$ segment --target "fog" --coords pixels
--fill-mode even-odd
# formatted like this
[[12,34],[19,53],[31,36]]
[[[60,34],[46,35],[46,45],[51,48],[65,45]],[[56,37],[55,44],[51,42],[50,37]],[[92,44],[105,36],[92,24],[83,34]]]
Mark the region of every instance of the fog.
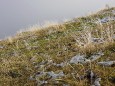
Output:
[[94,12],[99,10],[100,9],[104,8],[107,3],[110,7],[111,7],[115,6],[115,0],[0,0],[0,39],[4,38],[8,36],[14,35],[15,33],[21,29],[29,27],[36,24],[40,25],[44,23],[46,21],[62,22],[63,20],[81,16],[89,14],[90,12]]

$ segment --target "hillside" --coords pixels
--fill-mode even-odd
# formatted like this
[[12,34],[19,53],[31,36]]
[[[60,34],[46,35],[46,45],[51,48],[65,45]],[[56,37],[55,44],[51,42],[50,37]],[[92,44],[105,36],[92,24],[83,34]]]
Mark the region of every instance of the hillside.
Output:
[[114,8],[105,9],[98,12],[94,14],[87,16],[73,19],[73,20],[65,22],[61,24],[38,28],[38,30],[33,28],[33,30],[29,31],[22,32],[17,34],[13,37],[10,37],[6,39],[0,41],[0,86],[92,86],[115,86],[115,8],[113,7]]

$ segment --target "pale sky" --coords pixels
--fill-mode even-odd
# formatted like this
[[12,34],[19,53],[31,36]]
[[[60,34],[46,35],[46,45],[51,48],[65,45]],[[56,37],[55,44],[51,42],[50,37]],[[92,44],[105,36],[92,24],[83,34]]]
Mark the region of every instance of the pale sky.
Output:
[[106,4],[110,4],[108,5],[115,7],[115,0],[0,0],[0,38],[2,38],[6,37],[15,33],[19,30],[30,26],[36,24],[40,24],[44,22],[45,21],[61,21],[65,19],[68,19],[84,15],[88,14],[90,12],[94,12],[100,9],[105,7]]

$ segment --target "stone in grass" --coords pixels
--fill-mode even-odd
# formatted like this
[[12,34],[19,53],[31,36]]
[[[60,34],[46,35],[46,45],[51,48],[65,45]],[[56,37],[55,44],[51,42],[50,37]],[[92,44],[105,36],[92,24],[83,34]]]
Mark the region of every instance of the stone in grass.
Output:
[[95,78],[94,84],[91,86],[101,86],[100,82],[101,80],[101,78],[97,78],[96,80]]
[[113,35],[112,38],[115,39],[115,35]]
[[115,19],[115,17],[108,17],[110,16],[103,18],[104,19],[99,19],[99,22],[102,23],[106,23],[110,21],[114,21]]
[[108,61],[104,62],[98,62],[99,65],[104,66],[115,66],[115,61]]
[[0,49],[3,49],[5,47],[1,46],[0,45]]
[[[47,84],[48,82],[48,80],[53,79],[60,78],[58,77],[63,77],[64,75],[63,71],[59,72],[60,73],[55,73],[52,71],[50,72],[38,72],[33,76],[30,77],[30,80],[36,80],[39,85]],[[44,79],[42,78],[45,77]],[[42,81],[42,79],[43,79],[43,80]]]
[[48,83],[48,82],[44,80],[42,81],[38,79],[38,81],[36,78],[36,83],[37,85],[35,86],[43,86]]
[[109,19],[107,17],[100,20],[101,23],[105,23],[109,21]]
[[64,75],[63,71],[62,71],[57,74],[52,71],[51,72],[47,72],[48,75],[52,77],[52,79],[55,79],[59,77],[63,77]]
[[53,63],[54,66],[61,67],[63,67],[67,64],[63,62],[62,62],[59,64]]
[[96,54],[92,55],[89,59],[92,61],[94,61],[98,59],[105,54],[101,53],[103,52],[99,52]]
[[115,17],[106,17],[102,19],[100,19],[101,24],[102,23],[106,23],[110,21],[114,21],[115,19]]
[[112,10],[112,13],[115,14],[115,10]]
[[92,38],[92,42],[95,43],[100,43],[98,44],[104,43],[104,39],[100,38]]
[[82,55],[77,55],[73,57],[72,58],[70,61],[70,63],[76,64],[81,63],[87,63],[89,60],[84,57],[86,56]]

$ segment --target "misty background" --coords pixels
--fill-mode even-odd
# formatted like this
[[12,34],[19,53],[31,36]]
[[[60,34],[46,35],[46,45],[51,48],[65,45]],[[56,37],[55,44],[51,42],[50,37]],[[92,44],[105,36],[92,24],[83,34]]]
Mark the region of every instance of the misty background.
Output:
[[27,28],[34,25],[40,25],[44,24],[45,21],[49,21],[60,22],[64,21],[65,19],[69,19],[77,17],[86,15],[90,13],[91,12],[95,12],[99,10],[100,9],[104,8],[107,3],[110,7],[114,7],[115,5],[115,0],[0,0],[0,39],[2,39],[8,36],[12,36],[13,35],[18,31],[21,29]]

